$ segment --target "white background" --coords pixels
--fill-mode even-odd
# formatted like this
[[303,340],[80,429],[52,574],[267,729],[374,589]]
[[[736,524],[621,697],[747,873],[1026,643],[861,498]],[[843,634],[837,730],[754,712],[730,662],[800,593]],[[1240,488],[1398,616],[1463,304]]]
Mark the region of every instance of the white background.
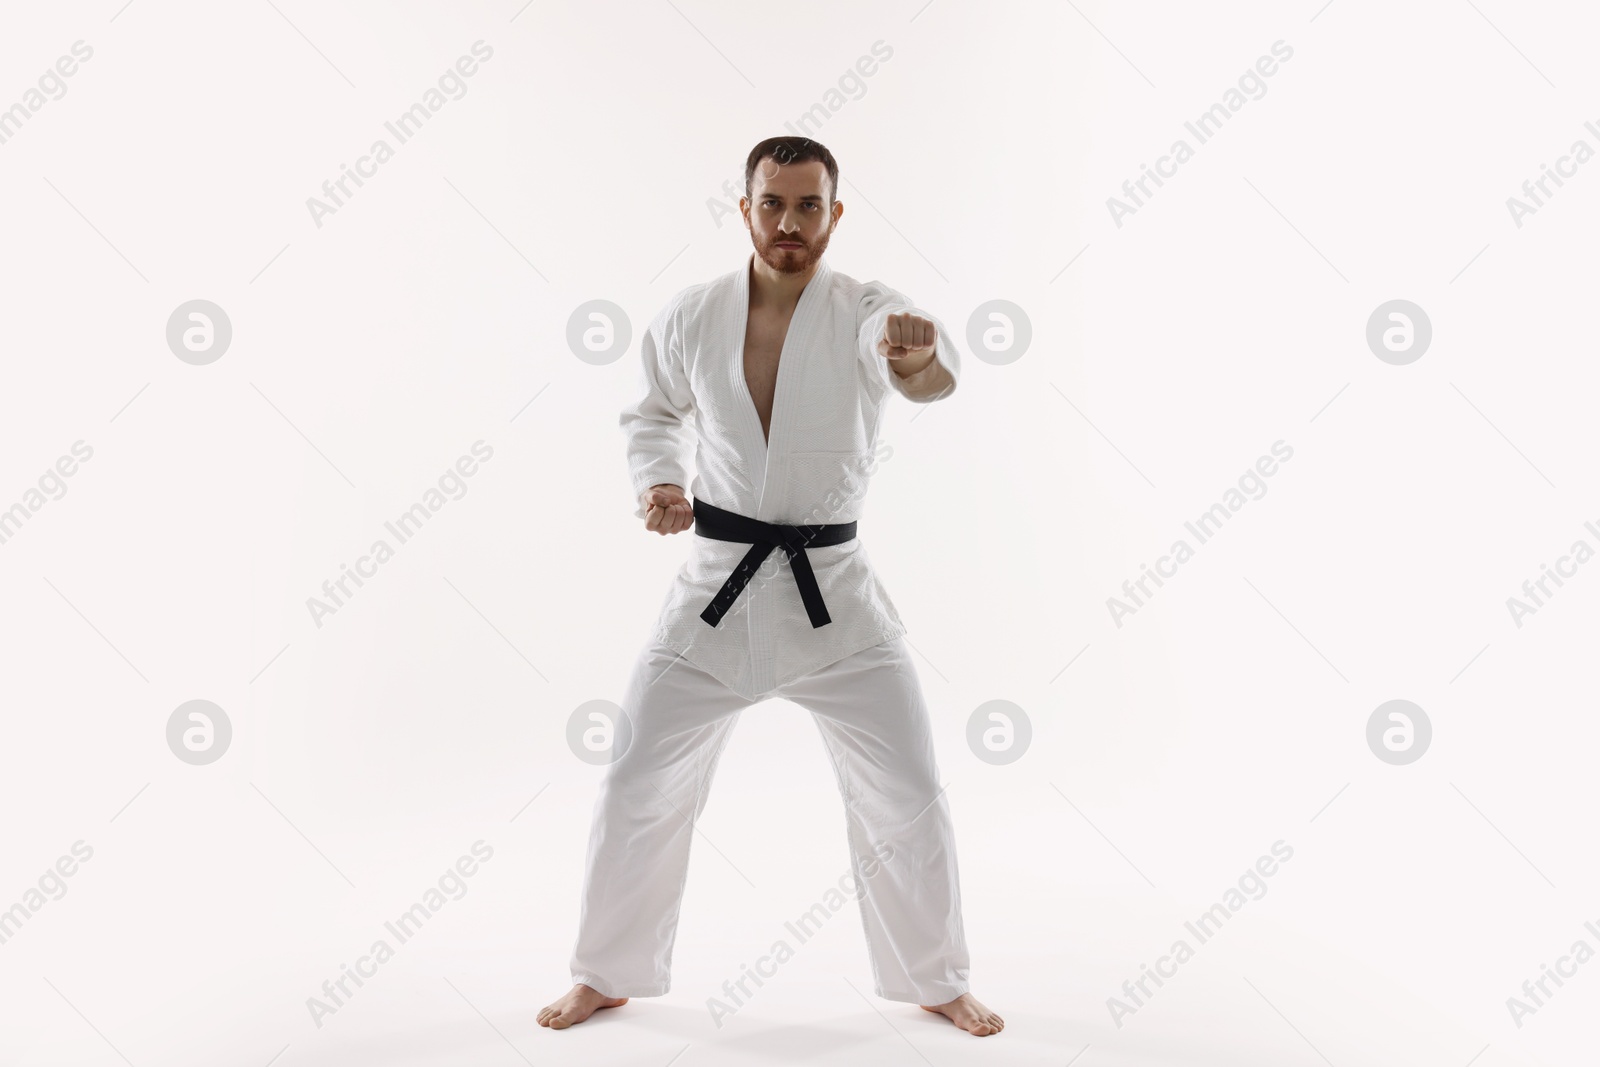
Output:
[[[1462,1066],[1592,1063],[1600,963],[1589,962],[1518,1028],[1505,1002],[1597,925],[1594,653],[1600,565],[1591,561],[1518,628],[1505,603],[1597,523],[1593,250],[1600,164],[1590,162],[1519,228],[1505,202],[1600,121],[1594,13],[1578,2],[964,3],[344,3],[116,1],[6,7],[0,41],[0,107],[10,107],[79,39],[94,55],[1,148],[0,509],[17,504],[79,439],[94,455],[1,548],[0,908],[11,907],[80,839],[94,854],[0,949],[0,1062],[31,1065],[963,1063]],[[618,427],[643,326],[677,290],[739,266],[751,243],[722,191],[752,146],[813,106],[881,39],[894,53],[814,133],[839,159],[846,210],[827,255],[837,270],[904,291],[965,339],[972,311],[996,298],[1025,309],[1033,342],[1010,364],[964,352],[960,390],[930,407],[894,406],[863,539],[910,630],[955,818],[974,990],[1008,1025],[981,1042],[914,1006],[875,999],[853,902],[720,1029],[705,1006],[848,868],[839,798],[815,729],[798,706],[773,700],[742,716],[699,826],[669,992],[554,1033],[534,1013],[565,989],[596,768],[566,748],[566,719],[585,700],[616,699],[687,545],[633,519]],[[494,857],[335,1014],[315,1025],[305,1004],[480,839]],[[479,439],[495,452],[449,503],[320,628],[305,606]],[[1282,439],[1294,457],[1136,613],[1116,626],[1106,603]],[[1281,839],[1294,858],[1120,1028],[1106,1005]],[[319,228],[306,205],[481,38],[494,57]],[[1392,298],[1416,302],[1432,320],[1432,346],[1405,367],[1378,360],[1365,341],[1367,317]],[[192,698],[225,708],[234,740],[215,764],[188,766],[166,747],[167,717]],[[192,367],[166,347],[167,317],[197,297],[220,304],[234,331],[222,359]],[[1392,767],[1367,748],[1368,716],[1396,697],[1426,710],[1434,740],[1421,760]],[[1020,705],[1035,733],[1020,761],[992,767],[966,747],[968,716],[994,698]],[[566,346],[568,315],[593,298],[624,307],[635,339],[621,359],[595,367]],[[1294,54],[1207,144],[1184,130],[1281,39]],[[1105,202],[1182,136],[1196,154],[1119,228]]]

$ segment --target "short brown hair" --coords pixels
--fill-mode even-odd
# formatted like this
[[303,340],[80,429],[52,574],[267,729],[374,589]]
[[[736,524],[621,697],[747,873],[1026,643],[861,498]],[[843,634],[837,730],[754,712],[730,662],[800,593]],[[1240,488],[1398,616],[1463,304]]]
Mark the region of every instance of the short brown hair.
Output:
[[821,161],[824,165],[830,184],[829,205],[837,198],[838,180],[838,166],[831,152],[822,144],[808,138],[791,136],[781,136],[766,139],[758,143],[748,155],[745,169],[746,177],[745,189],[747,199],[752,196],[753,178],[757,167],[764,158],[772,157],[779,166],[800,162]]

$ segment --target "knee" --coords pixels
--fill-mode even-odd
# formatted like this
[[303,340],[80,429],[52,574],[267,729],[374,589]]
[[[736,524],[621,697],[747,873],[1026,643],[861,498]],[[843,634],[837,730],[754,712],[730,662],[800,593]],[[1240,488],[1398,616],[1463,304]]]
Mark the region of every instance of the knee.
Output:
[[691,768],[666,766],[625,755],[610,766],[600,784],[597,806],[605,810],[647,816],[669,813],[693,803],[698,788]]

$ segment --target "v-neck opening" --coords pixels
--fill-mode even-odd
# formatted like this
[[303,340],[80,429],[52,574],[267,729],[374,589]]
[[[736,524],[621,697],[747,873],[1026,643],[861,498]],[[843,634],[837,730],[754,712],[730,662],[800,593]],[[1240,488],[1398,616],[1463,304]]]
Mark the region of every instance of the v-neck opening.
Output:
[[789,406],[783,403],[786,374],[791,374],[790,342],[797,334],[797,325],[803,334],[808,327],[819,297],[832,270],[825,261],[819,261],[817,268],[802,291],[786,328],[775,373],[773,397],[767,432],[763,433],[759,414],[745,370],[745,347],[749,324],[752,286],[751,279],[755,255],[753,251],[741,271],[738,292],[739,315],[734,339],[736,358],[733,368],[746,401],[745,405],[754,443],[759,446],[759,511],[765,503],[767,480],[773,441],[784,427],[779,415],[787,412]]

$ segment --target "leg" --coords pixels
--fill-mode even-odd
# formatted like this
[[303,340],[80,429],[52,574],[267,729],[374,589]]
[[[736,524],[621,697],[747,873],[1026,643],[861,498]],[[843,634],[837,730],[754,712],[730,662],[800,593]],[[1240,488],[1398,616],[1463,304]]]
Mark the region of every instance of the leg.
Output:
[[1001,1021],[979,1005],[969,1026],[945,1008],[967,1013],[975,1003],[968,991],[969,960],[960,910],[959,881],[951,818],[938,777],[928,713],[908,647],[898,638],[853,655],[786,686],[779,694],[811,711],[831,756],[846,811],[847,834],[853,861],[864,886],[860,905],[878,996],[936,1008],[973,1033],[996,1033]]
[[670,965],[695,821],[703,808],[714,769],[740,711],[752,703],[666,647],[652,641],[639,653],[621,705],[632,721],[632,740],[624,754],[607,767],[593,809],[578,934],[570,965],[572,981],[597,993],[592,999],[663,995],[670,988]]

